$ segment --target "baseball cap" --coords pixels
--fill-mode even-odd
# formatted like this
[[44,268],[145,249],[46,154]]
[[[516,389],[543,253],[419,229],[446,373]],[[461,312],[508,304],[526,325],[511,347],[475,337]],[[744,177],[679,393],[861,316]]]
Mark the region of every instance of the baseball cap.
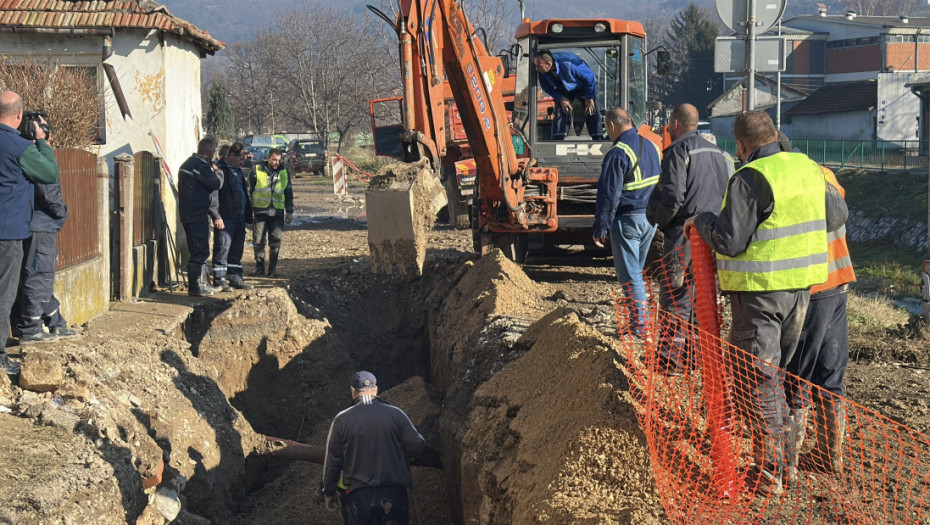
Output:
[[355,390],[358,390],[366,388],[371,388],[376,386],[376,377],[371,373],[367,371],[359,371],[354,374],[352,378],[351,385]]

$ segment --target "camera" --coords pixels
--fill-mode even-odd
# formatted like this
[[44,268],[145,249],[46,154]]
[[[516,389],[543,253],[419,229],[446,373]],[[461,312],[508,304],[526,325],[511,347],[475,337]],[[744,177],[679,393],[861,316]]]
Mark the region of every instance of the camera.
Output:
[[40,117],[47,122],[48,118],[47,114],[43,111],[39,111],[23,111],[23,118],[18,130],[18,131],[22,137],[28,140],[36,140],[35,128],[33,123],[38,123],[48,138],[50,131],[50,125],[41,123]]

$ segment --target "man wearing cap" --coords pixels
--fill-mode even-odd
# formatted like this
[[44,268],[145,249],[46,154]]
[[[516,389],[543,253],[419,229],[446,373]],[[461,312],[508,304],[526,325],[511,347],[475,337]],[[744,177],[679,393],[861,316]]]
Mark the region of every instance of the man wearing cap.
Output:
[[426,442],[403,411],[378,399],[376,378],[371,372],[359,371],[352,378],[351,385],[352,405],[335,416],[327,438],[322,487],[315,500],[325,499],[327,508],[333,509],[339,481],[346,489],[344,520],[347,525],[357,525],[382,523],[409,524],[409,509],[406,488],[412,484],[408,457],[421,455]]

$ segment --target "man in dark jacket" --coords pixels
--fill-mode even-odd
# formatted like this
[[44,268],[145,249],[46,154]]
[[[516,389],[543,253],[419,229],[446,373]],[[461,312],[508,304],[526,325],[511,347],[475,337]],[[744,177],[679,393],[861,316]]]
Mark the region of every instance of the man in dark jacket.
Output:
[[[35,206],[30,224],[31,237],[24,241],[24,258],[22,271],[19,309],[14,329],[21,342],[45,341],[60,336],[73,336],[77,333],[69,327],[60,312],[60,303],[54,294],[54,281],[57,264],[57,235],[66,221],[68,209],[63,199],[60,183],[35,184]],[[43,331],[43,325],[48,327],[48,333]]]
[[597,102],[596,77],[584,60],[571,52],[553,52],[542,50],[536,54],[534,65],[538,75],[538,83],[543,90],[554,99],[556,105],[551,130],[551,139],[556,140],[564,140],[571,122],[572,102],[577,99],[583,99],[586,127],[592,140],[602,140],[601,121]]
[[59,169],[53,152],[46,141],[46,133],[38,124],[34,124],[36,139],[34,143],[20,136],[17,130],[23,120],[23,100],[17,93],[10,91],[0,92],[0,370],[10,375],[17,375],[21,369],[19,363],[10,360],[5,350],[10,326],[10,313],[16,296],[23,259],[23,240],[28,238],[34,198],[33,183],[53,184],[59,181]]
[[266,161],[255,167],[250,176],[250,188],[251,202],[254,224],[253,239],[254,255],[256,266],[255,275],[265,274],[265,250],[266,236],[269,249],[268,275],[277,276],[277,263],[282,242],[284,225],[291,222],[293,214],[293,190],[288,171],[282,166],[282,155],[280,150],[272,149],[269,153]]
[[214,230],[213,260],[214,284],[221,287],[222,291],[228,291],[231,287],[239,289],[249,289],[253,286],[244,282],[241,260],[244,247],[245,233],[245,225],[252,222],[252,211],[248,196],[248,187],[243,174],[240,168],[246,157],[245,145],[238,142],[226,148],[226,152],[218,162],[218,166],[224,173],[224,184],[217,192],[219,213],[222,218],[224,228]]
[[[662,254],[668,282],[660,284],[660,307],[685,323],[693,323],[690,279],[686,279],[691,260],[689,248],[683,227],[686,219],[703,212],[719,212],[723,199],[731,167],[717,146],[698,136],[698,111],[692,104],[681,104],[673,110],[668,128],[672,142],[664,151],[660,178],[646,208],[646,216],[664,235]],[[672,375],[681,373],[685,366],[685,329],[665,330],[658,343],[660,370]]]
[[828,275],[828,231],[840,230],[848,214],[844,199],[832,185],[827,184],[819,165],[801,153],[783,152],[777,141],[777,133],[769,116],[764,111],[750,111],[739,116],[734,125],[737,154],[744,164],[729,181],[725,202],[719,213],[705,212],[691,219],[699,235],[716,253],[717,273],[721,290],[730,294],[732,315],[730,343],[745,352],[745,357],[733,356],[738,375],[747,384],[734,395],[748,395],[748,402],[738,403],[752,432],[754,462],[766,481],[758,487],[772,494],[781,494],[791,444],[786,442],[787,411],[784,370],[795,353],[810,300],[810,286],[826,282]]
[[223,173],[211,162],[216,150],[216,142],[211,138],[204,138],[199,142],[197,152],[184,162],[179,171],[179,213],[186,235],[190,258],[188,264],[188,294],[192,296],[210,296],[218,290],[207,283],[204,274],[204,264],[209,254],[210,220],[219,231],[225,227],[218,210],[218,202],[214,193],[223,186]]
[[656,230],[645,218],[645,207],[659,177],[660,165],[658,148],[655,144],[639,135],[633,124],[629,114],[621,108],[612,108],[606,112],[604,122],[607,133],[614,145],[604,157],[601,175],[598,182],[593,236],[596,244],[602,246],[609,236],[618,281],[629,300],[630,307],[629,324],[630,332],[640,337],[644,337],[647,324],[647,314],[645,286],[642,273],[649,247]]
[[347,525],[363,525],[385,523],[400,525],[409,524],[409,510],[407,488],[412,482],[408,458],[420,456],[425,447],[425,442],[403,410],[378,400],[375,376],[366,370],[355,373],[351,382],[352,406],[337,414],[332,423],[327,438],[322,487],[315,497],[318,501],[325,499],[327,508],[333,509],[338,486],[346,489],[344,517]]

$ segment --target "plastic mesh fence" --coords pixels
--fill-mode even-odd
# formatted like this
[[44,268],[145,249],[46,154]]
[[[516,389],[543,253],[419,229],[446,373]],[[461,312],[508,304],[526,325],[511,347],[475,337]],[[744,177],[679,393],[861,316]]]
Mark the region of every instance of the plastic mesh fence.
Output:
[[[647,302],[636,305],[622,289],[615,294],[619,329],[633,401],[648,442],[654,477],[666,512],[673,523],[717,523],[930,524],[930,441],[926,436],[842,397],[834,396],[725,342],[727,302],[718,295],[711,250],[698,238],[691,241],[691,265],[683,264],[686,253],[671,254],[647,270]],[[692,301],[694,316],[684,318],[659,306],[661,294],[677,294]],[[774,406],[782,424],[778,433],[764,423],[763,415]],[[776,392],[760,378],[777,377]],[[635,306],[641,307],[638,325]]]

